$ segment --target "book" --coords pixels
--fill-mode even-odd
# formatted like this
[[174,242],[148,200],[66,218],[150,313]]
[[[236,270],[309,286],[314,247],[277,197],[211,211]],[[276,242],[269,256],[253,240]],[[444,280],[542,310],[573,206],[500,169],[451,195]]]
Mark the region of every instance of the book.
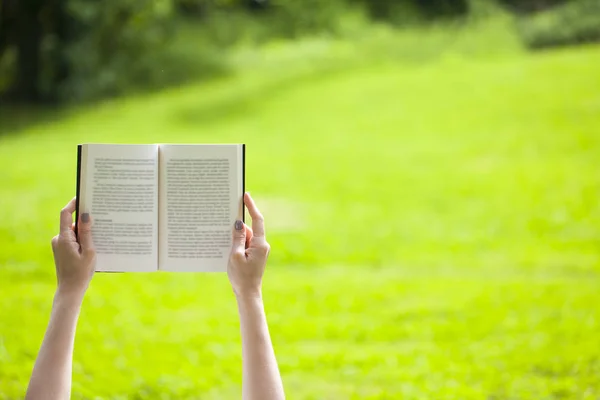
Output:
[[77,151],[77,193],[76,222],[80,213],[89,212],[93,220],[92,236],[97,258],[96,270],[104,272],[140,272],[161,271],[184,272],[226,272],[235,220],[244,220],[243,196],[245,188],[245,144],[80,144]]

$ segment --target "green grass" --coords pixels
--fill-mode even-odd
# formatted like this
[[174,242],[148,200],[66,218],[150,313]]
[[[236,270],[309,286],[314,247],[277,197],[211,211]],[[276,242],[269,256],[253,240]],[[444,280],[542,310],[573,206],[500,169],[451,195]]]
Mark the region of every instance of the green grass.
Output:
[[[55,281],[49,242],[58,227],[58,211],[74,194],[75,145],[80,142],[247,142],[247,186],[265,213],[272,252],[264,287],[271,330],[289,399],[596,399],[600,397],[600,174],[600,95],[600,48],[589,47],[529,55],[516,52],[493,58],[443,56],[419,66],[390,61],[356,62],[320,70],[313,66],[284,71],[253,69],[246,73],[202,84],[60,112],[37,123],[12,123],[0,142],[0,400],[22,397],[48,317]],[[240,344],[234,300],[224,275],[97,274],[87,295],[78,330],[74,369],[74,398],[189,398],[218,399],[239,397],[241,380]]]

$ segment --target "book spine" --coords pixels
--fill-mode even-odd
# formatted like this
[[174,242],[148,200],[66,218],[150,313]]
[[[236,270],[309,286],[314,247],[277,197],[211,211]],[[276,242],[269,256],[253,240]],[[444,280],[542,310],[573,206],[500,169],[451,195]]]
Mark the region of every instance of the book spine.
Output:
[[245,222],[245,205],[244,201],[245,189],[245,161],[246,145],[242,143],[242,222],[246,223]]
[[82,151],[82,145],[78,145],[77,150],[77,155],[76,190],[76,208],[75,223],[75,227],[74,232],[77,237],[77,227],[79,219],[80,192],[81,173]]

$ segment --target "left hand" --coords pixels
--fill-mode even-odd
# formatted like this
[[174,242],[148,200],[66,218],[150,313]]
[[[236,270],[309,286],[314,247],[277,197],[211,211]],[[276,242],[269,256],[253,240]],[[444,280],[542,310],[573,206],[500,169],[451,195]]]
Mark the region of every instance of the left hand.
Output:
[[229,279],[235,294],[239,297],[249,296],[254,297],[261,297],[261,292],[262,280],[270,250],[270,246],[265,237],[264,218],[248,192],[244,197],[245,203],[252,218],[252,229],[245,225],[241,220],[237,220],[234,225],[233,236],[233,243],[229,259],[227,270]]
[[96,262],[96,257],[91,234],[91,219],[88,213],[81,214],[78,225],[78,239],[73,229],[73,219],[72,215],[76,207],[76,200],[74,197],[62,210],[60,214],[60,233],[52,239],[52,244],[58,284],[57,292],[60,293],[77,295],[82,298],[85,293],[94,274]]

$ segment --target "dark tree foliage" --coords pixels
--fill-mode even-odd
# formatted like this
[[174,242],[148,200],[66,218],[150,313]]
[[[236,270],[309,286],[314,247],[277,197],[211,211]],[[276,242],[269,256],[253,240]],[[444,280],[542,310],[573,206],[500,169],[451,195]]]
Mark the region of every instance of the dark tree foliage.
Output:
[[571,0],[498,0],[499,3],[514,12],[521,13],[531,13],[546,10],[555,6],[569,2]]
[[1,59],[8,47],[15,42],[16,38],[15,25],[17,20],[18,0],[4,0],[0,2],[0,59]]
[[4,55],[9,48],[13,47],[17,55],[17,62],[15,68],[15,73],[12,79],[12,84],[8,90],[11,95],[19,100],[35,102],[40,98],[39,81],[40,67],[41,62],[40,55],[42,35],[41,11],[44,3],[40,0],[4,0],[0,9],[0,58]]
[[451,17],[468,15],[469,9],[469,0],[422,0],[417,2],[419,12],[428,19],[433,19],[439,17]]
[[517,18],[517,31],[525,45],[531,49],[538,49],[596,42],[600,41],[600,0],[579,0],[568,2],[544,12],[531,15],[529,14]]
[[168,45],[177,24],[183,19],[200,27],[204,45],[219,49],[253,35],[256,41],[277,37],[293,38],[309,33],[336,33],[341,15],[349,7],[364,9],[372,19],[393,24],[426,23],[440,19],[458,18],[468,15],[473,1],[496,1],[520,14],[549,9],[558,11],[548,17],[527,19],[519,28],[524,42],[532,48],[583,42],[600,38],[600,13],[589,8],[571,7],[580,3],[600,4],[599,0],[265,0],[0,0],[0,99],[30,103],[41,102],[75,101],[116,95],[139,88],[149,88],[174,83],[188,72],[198,76],[223,67],[208,56],[199,62],[199,47],[192,42],[182,60],[196,59],[187,64],[174,57]]
[[66,0],[0,0],[0,61],[9,50],[13,50],[16,56],[16,61],[12,69],[10,80],[11,84],[5,89],[4,98],[14,101],[30,103],[55,100],[55,94],[52,89],[69,77],[69,66],[62,50],[66,48],[73,37],[73,32],[70,28],[73,21],[69,16],[66,10]]
[[105,0],[101,1],[79,0],[0,0],[0,60],[10,52],[16,55],[14,63],[10,68],[9,85],[2,88],[2,99],[13,102],[37,103],[42,102],[55,102],[67,99],[79,99],[116,94],[137,82],[149,80],[149,71],[156,69],[151,59],[161,51],[169,25],[171,0]]
[[376,19],[386,21],[403,20],[402,15],[397,14],[410,13],[410,16],[429,20],[437,18],[442,18],[462,16],[467,14],[469,10],[469,0],[354,0],[366,8],[371,16]]

